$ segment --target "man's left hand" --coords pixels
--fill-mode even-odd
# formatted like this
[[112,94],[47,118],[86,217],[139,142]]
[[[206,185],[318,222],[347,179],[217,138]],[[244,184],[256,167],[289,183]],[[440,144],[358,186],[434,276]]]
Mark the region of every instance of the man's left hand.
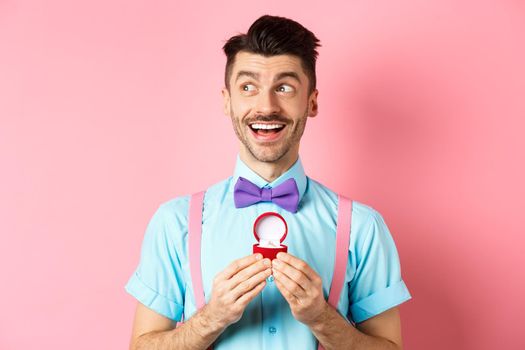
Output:
[[322,288],[322,281],[319,275],[304,261],[287,253],[280,253],[277,255],[277,259],[272,260],[272,268],[275,281],[277,287],[290,306],[293,316],[299,321],[309,326],[318,321],[320,317],[326,309],[328,305],[324,298]]

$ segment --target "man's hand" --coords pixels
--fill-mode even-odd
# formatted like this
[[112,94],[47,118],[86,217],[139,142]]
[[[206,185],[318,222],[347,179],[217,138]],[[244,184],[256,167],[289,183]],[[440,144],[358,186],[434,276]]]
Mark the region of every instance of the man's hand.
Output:
[[313,324],[325,310],[328,305],[324,298],[322,288],[322,281],[320,277],[306,262],[287,253],[279,253],[276,258],[272,262],[272,267],[276,285],[290,306],[293,316],[299,321],[309,326]]
[[225,328],[231,324],[239,321],[248,303],[260,293],[264,287],[266,278],[271,275],[271,263],[269,259],[262,259],[262,254],[255,254],[236,260],[214,278],[211,298],[208,304],[202,310],[208,319],[210,323],[217,325],[221,328]]

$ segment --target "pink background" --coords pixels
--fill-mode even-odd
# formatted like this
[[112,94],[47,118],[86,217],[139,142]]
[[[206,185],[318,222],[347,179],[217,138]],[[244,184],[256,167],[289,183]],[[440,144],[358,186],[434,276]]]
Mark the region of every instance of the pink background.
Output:
[[160,202],[199,190],[232,175],[238,145],[228,117],[223,116],[221,94],[225,59],[221,50],[224,40],[247,29],[256,18],[266,13],[294,18],[316,33],[323,43],[318,64],[320,115],[309,121],[300,151],[308,176],[381,211],[393,234],[401,257],[403,276],[415,299],[401,306],[405,349],[524,349],[525,299],[523,216],[524,203],[525,53],[525,6],[520,1],[322,1],[310,4],[300,1],[240,1],[182,4],[176,1],[0,1],[0,349],[125,349],[128,345],[135,302],[123,288],[137,264],[145,227]]

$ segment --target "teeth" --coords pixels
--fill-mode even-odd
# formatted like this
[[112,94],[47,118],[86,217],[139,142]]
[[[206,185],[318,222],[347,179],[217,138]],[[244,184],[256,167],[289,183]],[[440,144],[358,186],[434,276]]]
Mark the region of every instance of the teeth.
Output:
[[263,124],[253,124],[250,126],[254,129],[274,129],[283,128],[284,126],[285,125],[271,124],[267,124],[269,125]]

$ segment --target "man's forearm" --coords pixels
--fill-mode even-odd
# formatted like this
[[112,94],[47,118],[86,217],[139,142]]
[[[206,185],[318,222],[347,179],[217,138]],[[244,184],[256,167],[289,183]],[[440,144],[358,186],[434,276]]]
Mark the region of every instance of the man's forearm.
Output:
[[226,328],[211,321],[206,312],[205,306],[186,322],[174,329],[166,331],[152,332],[139,336],[132,348],[134,350],[161,350],[165,349],[204,350],[208,348]]
[[315,323],[309,326],[311,330],[319,341],[323,346],[325,350],[344,349],[361,350],[359,349],[374,350],[401,350],[400,346],[386,339],[365,334],[354,327],[349,323],[333,308],[327,305],[324,312]]

